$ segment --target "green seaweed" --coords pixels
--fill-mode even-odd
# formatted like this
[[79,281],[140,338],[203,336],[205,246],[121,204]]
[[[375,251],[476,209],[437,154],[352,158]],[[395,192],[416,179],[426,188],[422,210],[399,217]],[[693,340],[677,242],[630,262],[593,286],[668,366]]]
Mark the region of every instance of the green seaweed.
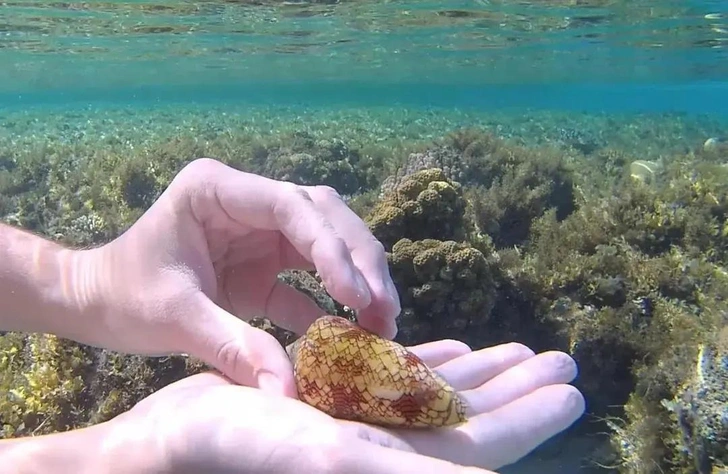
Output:
[[[650,181],[631,178],[628,166],[643,157],[612,147],[583,151],[517,144],[476,128],[456,131],[426,147],[383,146],[295,132],[266,136],[229,131],[174,135],[133,148],[109,139],[87,148],[67,143],[24,150],[0,150],[0,213],[4,219],[74,246],[98,245],[119,235],[158,197],[180,168],[195,157],[212,156],[238,169],[305,184],[325,184],[338,188],[386,247],[393,277],[402,299],[399,340],[410,344],[445,336],[465,340],[474,348],[517,339],[538,350],[557,349],[569,352],[580,366],[578,385],[586,394],[590,415],[603,421],[594,430],[608,429],[612,450],[608,462],[623,473],[666,472],[718,472],[726,467],[725,432],[719,408],[724,402],[725,329],[728,321],[728,169],[723,151],[699,149],[663,157]],[[0,339],[0,410],[4,437],[66,430],[110,419],[161,386],[205,367],[188,357],[148,358],[96,350],[50,336],[4,333]],[[283,275],[281,280],[305,292],[330,313],[349,314],[324,293],[314,273],[294,272]],[[285,343],[293,336],[263,321],[257,323]]]

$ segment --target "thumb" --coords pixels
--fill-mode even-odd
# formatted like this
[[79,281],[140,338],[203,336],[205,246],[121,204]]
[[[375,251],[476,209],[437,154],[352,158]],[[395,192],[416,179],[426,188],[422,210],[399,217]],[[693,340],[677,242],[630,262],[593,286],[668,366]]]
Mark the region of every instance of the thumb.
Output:
[[293,368],[285,350],[273,336],[265,331],[254,327],[222,309],[206,297],[201,297],[200,307],[195,310],[196,316],[189,335],[191,340],[189,353],[214,367],[236,383],[261,389],[266,392],[297,398],[297,391],[293,375]]

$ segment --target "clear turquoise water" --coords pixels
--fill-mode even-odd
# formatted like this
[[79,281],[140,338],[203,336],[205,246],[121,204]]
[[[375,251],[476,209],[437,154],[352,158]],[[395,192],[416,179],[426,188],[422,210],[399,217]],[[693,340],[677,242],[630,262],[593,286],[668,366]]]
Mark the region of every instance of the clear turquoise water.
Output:
[[[158,105],[174,116],[173,103],[205,105],[253,104],[267,106],[345,108],[379,106],[435,107],[500,112],[516,108],[624,114],[633,112],[707,114],[728,121],[728,2],[724,0],[649,1],[645,0],[541,0],[535,1],[481,0],[444,2],[422,1],[227,1],[117,0],[77,2],[44,0],[0,1],[0,113],[32,109],[54,115],[65,109],[119,106],[146,111]],[[527,459],[503,473],[588,472],[572,444],[561,448],[546,447],[544,456]],[[0,138],[20,132],[0,123]],[[690,145],[709,137],[698,126]],[[71,139],[78,139],[80,125],[55,126],[72,130]],[[89,128],[97,133],[104,118],[95,117]],[[576,130],[579,115],[568,125]]]
[[532,1],[480,0],[447,2],[381,1],[189,1],[155,0],[66,2],[46,0],[14,0],[0,5],[0,105],[19,106],[40,102],[247,101],[265,103],[411,104],[497,108],[516,106],[594,110],[678,111],[724,113],[728,107],[728,8],[723,0],[662,1],[574,0]]

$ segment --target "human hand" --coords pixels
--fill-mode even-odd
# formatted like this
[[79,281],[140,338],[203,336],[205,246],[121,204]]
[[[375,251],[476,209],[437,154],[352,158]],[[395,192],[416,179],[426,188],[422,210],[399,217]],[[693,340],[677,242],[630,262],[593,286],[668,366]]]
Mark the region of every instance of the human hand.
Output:
[[101,282],[99,311],[102,315],[83,342],[116,350],[152,355],[189,353],[218,369],[236,382],[292,396],[296,395],[291,365],[282,347],[271,335],[244,322],[252,317],[265,315],[277,325],[301,334],[317,318],[324,314],[308,297],[277,280],[278,273],[285,269],[318,270],[327,290],[338,302],[359,310],[358,319],[362,326],[388,339],[396,334],[395,318],[400,310],[398,295],[389,274],[384,250],[365,225],[331,188],[298,186],[234,170],[216,161],[204,159],[191,163],[177,175],[166,191],[126,233],[88,256],[98,263],[95,270]]
[[292,472],[390,474],[422,472],[453,473],[486,473],[481,470],[464,470],[463,465],[491,470],[515,462],[550,437],[568,427],[583,414],[584,401],[580,393],[567,383],[576,376],[576,366],[569,356],[560,352],[536,354],[520,344],[507,344],[472,352],[462,343],[446,340],[409,348],[458,390],[469,406],[467,422],[453,429],[414,430],[381,428],[354,422],[336,420],[304,403],[290,398],[271,396],[257,389],[237,385],[217,374],[207,373],[193,376],[163,388],[138,404],[128,412],[108,423],[117,439],[127,439],[146,448],[141,450],[122,443],[116,445],[119,452],[144,452],[155,461],[141,464],[154,465],[163,472],[250,473],[285,473]]

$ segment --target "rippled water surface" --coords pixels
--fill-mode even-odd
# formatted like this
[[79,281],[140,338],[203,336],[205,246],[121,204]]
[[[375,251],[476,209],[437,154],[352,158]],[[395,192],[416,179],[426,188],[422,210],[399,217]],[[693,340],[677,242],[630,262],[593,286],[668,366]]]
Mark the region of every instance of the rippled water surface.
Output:
[[493,0],[439,2],[385,1],[175,1],[169,0],[61,2],[42,0],[17,0],[0,3],[0,92],[23,92],[43,90],[127,88],[157,86],[214,87],[241,87],[247,84],[297,84],[303,87],[323,83],[371,85],[436,84],[444,87],[527,84],[602,83],[680,83],[720,81],[728,77],[728,24],[725,1],[684,1],[552,0],[536,2]]

